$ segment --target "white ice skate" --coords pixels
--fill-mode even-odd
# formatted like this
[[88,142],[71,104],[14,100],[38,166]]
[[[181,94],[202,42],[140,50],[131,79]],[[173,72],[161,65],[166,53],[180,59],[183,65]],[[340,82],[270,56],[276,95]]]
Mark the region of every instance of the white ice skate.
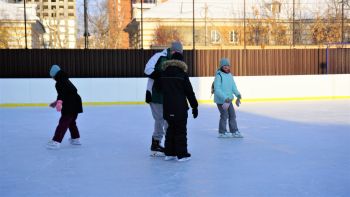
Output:
[[237,131],[233,133],[232,136],[234,138],[243,138],[243,135],[238,131]]
[[178,157],[174,156],[165,156],[164,160],[167,161],[174,160]]
[[69,138],[69,141],[71,145],[81,145],[80,138],[76,138],[76,139]]
[[180,159],[177,159],[178,162],[183,162],[188,161],[192,158],[190,157],[184,157]]
[[163,157],[166,155],[162,152],[156,151],[151,151],[151,152],[150,156],[153,157]]
[[218,138],[232,138],[232,134],[228,132],[224,132],[226,133],[219,133]]
[[47,144],[47,148],[50,149],[59,149],[60,147],[60,143],[56,141],[52,140],[50,140]]

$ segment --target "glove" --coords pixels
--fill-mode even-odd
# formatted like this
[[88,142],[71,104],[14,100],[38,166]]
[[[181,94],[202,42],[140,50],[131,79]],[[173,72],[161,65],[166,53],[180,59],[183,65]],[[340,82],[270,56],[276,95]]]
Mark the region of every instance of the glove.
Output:
[[59,112],[61,112],[62,108],[62,105],[63,101],[61,100],[57,100],[56,105],[56,110]]
[[55,101],[51,103],[50,102],[49,107],[54,108],[56,107],[57,101]]
[[235,102],[236,106],[239,107],[241,103],[240,99],[238,97]]
[[226,102],[222,105],[222,109],[226,111],[227,109],[228,111],[228,109],[230,105],[231,104]]
[[239,99],[242,99],[241,94],[237,95],[238,100]]
[[194,119],[197,118],[198,114],[198,108],[193,108],[192,111],[193,117]]
[[146,94],[145,102],[148,103],[152,102],[152,95],[150,91],[148,90],[147,89]]

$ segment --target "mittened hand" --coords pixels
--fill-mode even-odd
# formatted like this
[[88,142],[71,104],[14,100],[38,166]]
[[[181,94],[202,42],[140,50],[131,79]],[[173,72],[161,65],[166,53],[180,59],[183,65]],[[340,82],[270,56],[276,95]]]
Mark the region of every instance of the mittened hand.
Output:
[[222,105],[222,109],[226,111],[229,107],[230,105],[231,104],[226,102]]
[[240,99],[238,98],[237,98],[235,103],[237,107],[239,107],[241,103]]
[[63,101],[61,100],[57,100],[56,103],[56,110],[59,112],[61,112],[62,108],[62,105]]
[[145,102],[148,103],[152,102],[152,95],[150,91],[148,89],[146,92],[146,97]]
[[55,101],[51,103],[48,105],[52,108],[55,108],[57,103],[57,101]]
[[193,108],[192,110],[193,118],[197,118],[198,114],[198,108]]

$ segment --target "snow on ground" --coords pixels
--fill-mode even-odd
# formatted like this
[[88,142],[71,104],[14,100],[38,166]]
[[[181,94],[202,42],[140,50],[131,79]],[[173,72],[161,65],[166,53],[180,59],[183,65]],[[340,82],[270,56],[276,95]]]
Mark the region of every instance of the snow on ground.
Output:
[[241,139],[217,139],[217,130],[219,114],[215,105],[200,105],[198,119],[189,118],[188,129],[189,150],[192,154],[192,160],[182,163],[174,161],[164,161],[160,158],[150,158],[149,153],[153,122],[150,110],[148,105],[129,105],[92,107],[85,106],[84,113],[79,116],[78,123],[83,143],[82,147],[74,147],[68,144],[69,132],[65,137],[60,150],[47,150],[44,145],[52,136],[60,115],[50,108],[35,107],[11,108],[0,108],[0,196],[130,196],[309,196],[350,196],[350,100],[330,100],[328,101],[305,101],[283,102],[245,103],[237,110],[238,125],[245,138]]

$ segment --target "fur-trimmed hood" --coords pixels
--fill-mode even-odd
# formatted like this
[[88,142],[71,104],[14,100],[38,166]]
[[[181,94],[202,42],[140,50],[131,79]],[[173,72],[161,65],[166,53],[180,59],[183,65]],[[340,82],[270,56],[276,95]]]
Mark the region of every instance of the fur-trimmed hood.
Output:
[[187,72],[188,68],[187,64],[185,62],[178,60],[168,60],[164,62],[162,66],[162,70],[164,70],[168,67],[170,66],[174,66],[179,68],[183,70],[185,72]]

